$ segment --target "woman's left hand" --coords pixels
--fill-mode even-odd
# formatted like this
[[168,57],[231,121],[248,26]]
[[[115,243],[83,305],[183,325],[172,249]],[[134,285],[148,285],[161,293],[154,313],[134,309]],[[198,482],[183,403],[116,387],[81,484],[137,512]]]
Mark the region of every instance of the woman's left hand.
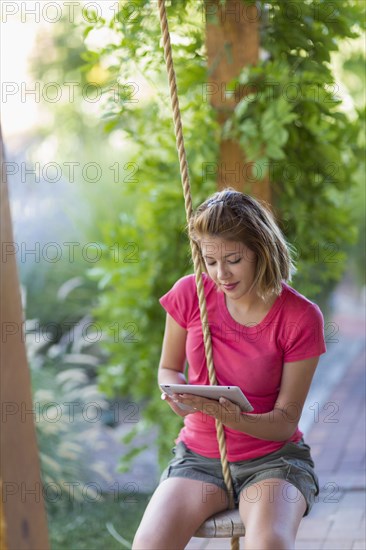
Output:
[[240,422],[241,410],[239,406],[224,397],[220,397],[219,401],[205,398],[188,394],[174,394],[171,399],[178,403],[182,403],[190,406],[196,410],[221,421],[225,425],[234,429],[236,425]]

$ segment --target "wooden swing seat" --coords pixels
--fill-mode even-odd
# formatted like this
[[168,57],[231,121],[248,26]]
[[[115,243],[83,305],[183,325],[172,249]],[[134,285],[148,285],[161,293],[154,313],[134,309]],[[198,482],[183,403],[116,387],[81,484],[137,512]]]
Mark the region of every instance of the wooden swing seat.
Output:
[[245,528],[240,517],[239,510],[236,508],[230,510],[226,510],[212,516],[205,521],[196,532],[194,536],[201,538],[220,538],[243,537],[245,536]]

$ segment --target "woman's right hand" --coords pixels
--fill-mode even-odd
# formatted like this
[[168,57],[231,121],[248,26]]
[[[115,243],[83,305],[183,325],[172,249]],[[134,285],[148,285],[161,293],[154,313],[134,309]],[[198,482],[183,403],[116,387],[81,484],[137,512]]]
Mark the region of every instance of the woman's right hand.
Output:
[[175,399],[164,392],[160,395],[162,400],[167,402],[173,411],[178,415],[182,417],[184,417],[190,414],[197,412],[196,410],[190,407],[189,409],[183,409],[180,405],[178,401],[174,400]]

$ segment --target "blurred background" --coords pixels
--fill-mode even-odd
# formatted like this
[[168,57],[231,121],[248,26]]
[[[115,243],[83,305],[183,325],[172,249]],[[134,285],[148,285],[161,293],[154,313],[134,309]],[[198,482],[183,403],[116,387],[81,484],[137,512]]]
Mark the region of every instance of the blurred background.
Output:
[[[31,371],[37,433],[52,548],[129,548],[137,524],[170,451],[181,421],[166,414],[155,382],[164,325],[164,312],[157,301],[179,277],[193,271],[185,231],[185,216],[156,3],[147,1],[52,3],[5,3],[2,15],[2,124],[16,253],[22,289],[28,359]],[[365,60],[362,3],[349,0],[325,9],[325,3],[304,2],[294,15],[292,2],[260,2],[261,60],[257,67],[245,67],[231,86],[252,84],[263,93],[240,101],[224,131],[237,140],[271,186],[274,208],[284,233],[296,249],[298,271],[291,284],[321,307],[326,320],[327,363],[345,348],[356,355],[361,345],[365,298],[365,168],[364,164]],[[215,110],[202,92],[208,79],[203,3],[184,0],[169,2],[168,7],[195,206],[217,189],[216,172],[205,167],[217,163],[222,136]],[[305,433],[314,421],[314,402],[322,404],[342,373],[342,364],[331,380],[323,358],[302,420]],[[266,82],[277,83],[268,96]]]

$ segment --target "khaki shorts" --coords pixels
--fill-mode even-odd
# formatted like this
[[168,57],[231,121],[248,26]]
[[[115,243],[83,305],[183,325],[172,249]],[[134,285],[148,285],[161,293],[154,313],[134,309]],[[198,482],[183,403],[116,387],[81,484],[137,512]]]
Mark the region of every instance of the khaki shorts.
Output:
[[[304,496],[307,506],[304,516],[309,513],[316,497],[319,493],[319,484],[318,479],[313,469],[314,465],[310,452],[310,447],[302,440],[297,443],[288,442],[279,450],[259,458],[229,463],[233,484],[234,498],[237,505],[240,498],[245,498],[250,502],[254,502],[264,496],[270,498],[274,488],[271,482],[262,485],[268,494],[253,494],[246,493],[245,497],[240,493],[246,488],[260,481],[274,478],[288,481],[283,488],[284,498],[291,502],[297,502],[301,497],[299,492]],[[179,442],[172,450],[174,456],[161,476],[160,482],[170,477],[181,477],[203,481],[203,498],[207,498],[212,490],[211,483],[227,491],[223,477],[220,459],[204,457],[188,449],[184,442]]]

